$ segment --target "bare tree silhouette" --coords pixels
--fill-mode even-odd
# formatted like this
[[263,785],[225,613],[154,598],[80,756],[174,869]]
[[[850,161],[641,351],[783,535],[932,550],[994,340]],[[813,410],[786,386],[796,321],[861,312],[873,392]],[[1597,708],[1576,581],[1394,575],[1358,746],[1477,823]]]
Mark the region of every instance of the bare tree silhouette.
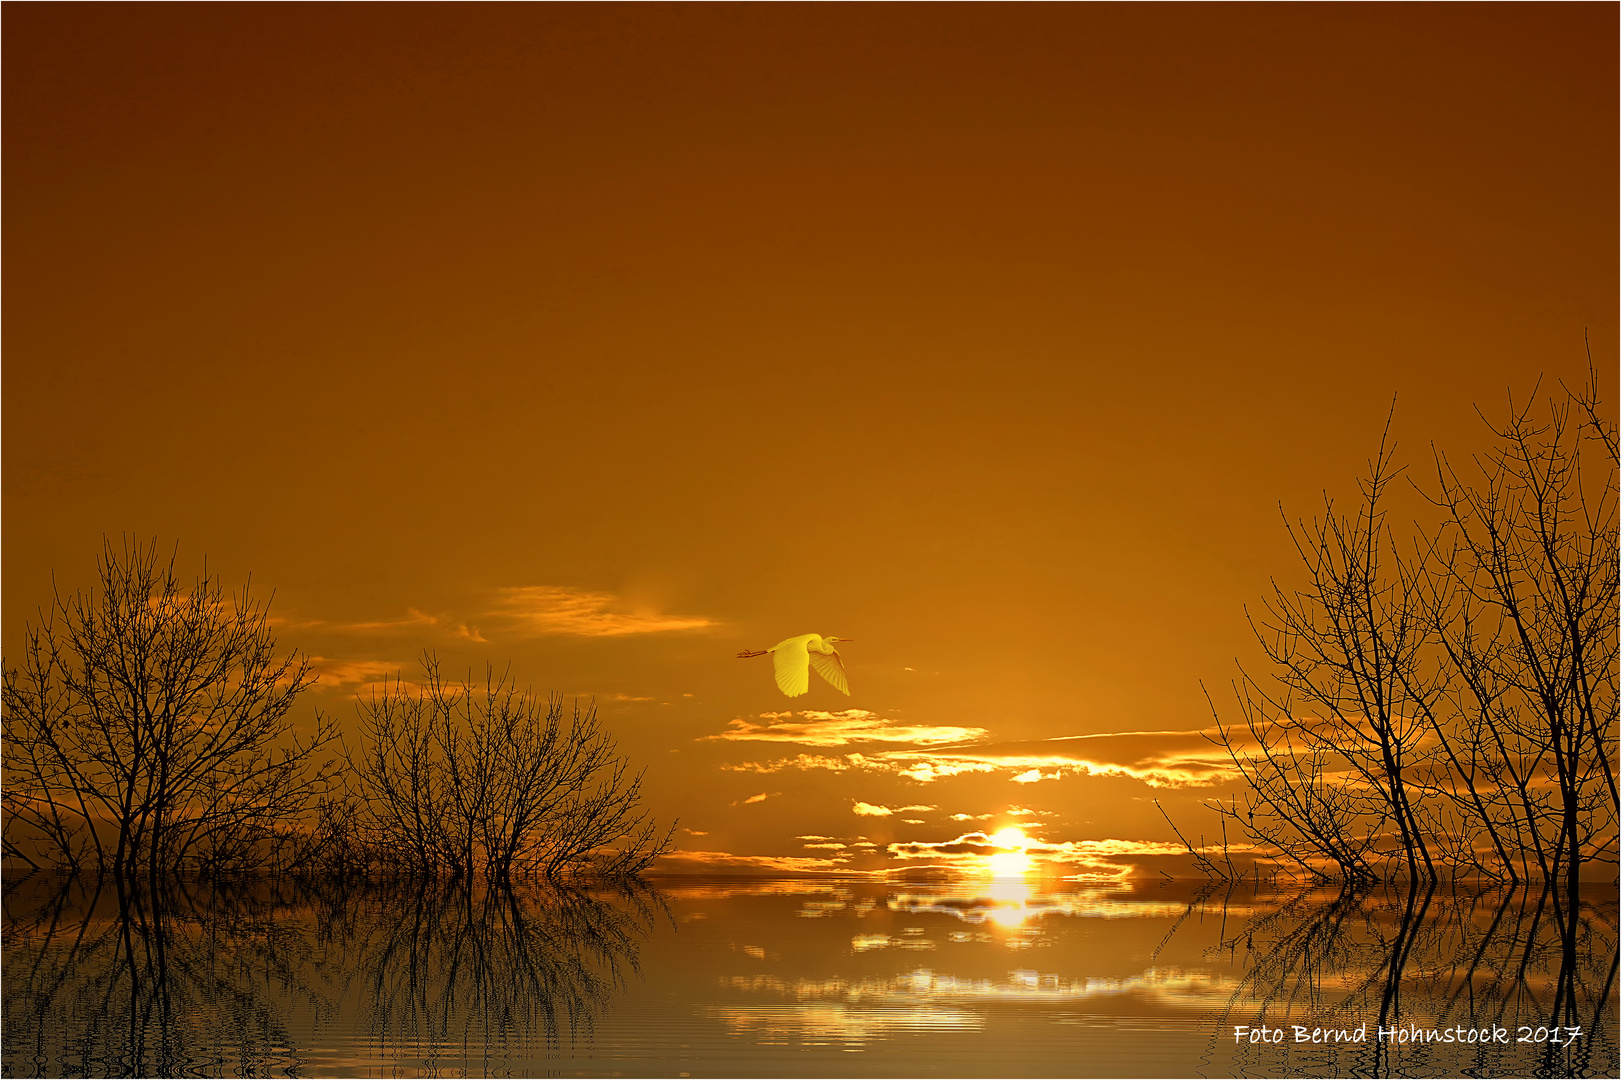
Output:
[[1424,494],[1441,513],[1439,525],[1401,540],[1387,519],[1391,483],[1401,474],[1387,426],[1353,512],[1340,513],[1329,499],[1319,520],[1287,524],[1308,578],[1298,590],[1275,584],[1264,615],[1250,620],[1272,668],[1271,679],[1242,670],[1235,687],[1243,722],[1217,722],[1217,737],[1248,784],[1241,800],[1214,807],[1279,861],[1309,875],[1363,883],[1390,877],[1480,876],[1514,882],[1536,878],[1576,895],[1585,864],[1616,862],[1618,808],[1614,745],[1617,723],[1617,534],[1615,425],[1600,410],[1596,374],[1582,391],[1547,401],[1547,419],[1533,420],[1533,403],[1511,408],[1468,479],[1437,450],[1435,485]]
[[[1532,405],[1513,408],[1505,424],[1492,427],[1497,447],[1476,459],[1476,481],[1466,482],[1444,455],[1437,454],[1437,502],[1448,514],[1425,577],[1434,627],[1455,672],[1454,710],[1470,722],[1443,733],[1480,772],[1471,778],[1486,828],[1499,843],[1512,839],[1523,874],[1531,869],[1574,894],[1585,862],[1615,860],[1618,785],[1612,753],[1616,721],[1617,586],[1614,424],[1603,424],[1591,388],[1586,401],[1574,394],[1552,404],[1545,422],[1532,420]],[[1604,453],[1601,485],[1583,480],[1581,449],[1597,440]],[[1575,408],[1582,407],[1590,422],[1571,423]]]
[[174,557],[160,562],[155,544],[114,546],[108,541],[99,562],[100,589],[56,597],[39,625],[27,627],[22,665],[4,669],[5,854],[29,864],[157,877],[182,869],[231,870],[286,867],[309,857],[311,834],[299,824],[331,786],[339,762],[321,757],[336,735],[329,721],[317,713],[313,733],[300,737],[289,715],[294,701],[311,681],[308,662],[294,654],[278,659],[265,605],[250,598],[248,587],[229,597],[208,569],[188,584],[177,576]]
[[462,878],[478,873],[498,882],[523,873],[555,879],[585,873],[609,877],[634,876],[669,848],[674,825],[661,833],[641,804],[641,773],[633,773],[592,709],[565,712],[560,696],[542,699],[488,670],[483,685],[447,682],[430,653],[423,659],[423,683],[414,687],[397,678],[359,704],[362,747],[350,756],[353,778],[352,849],[360,860],[391,870]]

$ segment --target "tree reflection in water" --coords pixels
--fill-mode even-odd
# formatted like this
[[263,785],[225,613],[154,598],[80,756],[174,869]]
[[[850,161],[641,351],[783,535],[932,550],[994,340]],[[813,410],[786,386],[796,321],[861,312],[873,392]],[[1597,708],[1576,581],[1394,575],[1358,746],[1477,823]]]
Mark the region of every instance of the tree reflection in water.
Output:
[[[1612,894],[1574,905],[1538,891],[1207,889],[1187,904],[1165,891],[1063,885],[990,895],[972,883],[898,886],[872,881],[818,884],[811,904],[805,882],[673,887],[675,916],[696,929],[659,951],[645,991],[616,1005],[650,931],[671,918],[662,895],[645,889],[592,893],[409,882],[170,882],[158,893],[38,875],[7,887],[3,983],[5,1075],[421,1074],[633,1070],[802,1073],[837,1064],[858,1043],[872,1074],[916,1075],[925,1063],[955,1062],[960,1069],[1073,1073],[1079,1044],[1099,1074],[1130,1075],[1151,1030],[1168,1051],[1156,1059],[1158,1073],[1221,1075],[1615,1075],[1617,904]],[[1234,1043],[1234,1025],[1351,1030],[1387,1028],[1582,1028],[1569,1043]]]
[[608,897],[558,889],[469,888],[458,884],[422,884],[404,906],[375,891],[344,894],[345,903],[362,908],[359,918],[348,910],[327,925],[343,925],[371,1004],[371,1034],[386,1048],[431,1048],[474,1045],[532,1052],[589,1035],[595,1019],[638,965],[639,943],[664,906],[656,893],[644,887],[624,886]]
[[[1377,892],[1372,890],[1310,891],[1285,898],[1223,939],[1222,948],[1244,972],[1217,1040],[1232,1040],[1236,1024],[1268,1025],[1285,1033],[1281,1042],[1237,1043],[1238,1071],[1248,1074],[1316,1072],[1329,1075],[1491,1075],[1505,1072],[1542,1076],[1611,1075],[1618,1055],[1613,1000],[1617,976],[1616,904],[1573,902],[1550,889],[1436,891],[1433,887]],[[1501,1030],[1507,1042],[1420,1042],[1407,1035],[1378,1039],[1378,1029]],[[1298,1044],[1293,1028],[1353,1031],[1366,1024],[1367,1040],[1342,1044]],[[1226,908],[1213,898],[1198,903]]]
[[306,988],[311,945],[303,928],[280,917],[289,904],[273,890],[216,883],[201,887],[174,880],[159,896],[112,879],[53,878],[37,874],[7,888],[4,963],[5,1072],[9,1075],[188,1075],[234,1067],[255,1071],[286,1067],[289,1042],[285,1013],[273,1000],[273,986],[295,991]]
[[296,881],[170,882],[158,893],[114,881],[35,875],[7,885],[4,961],[5,1075],[262,1075],[310,1071],[309,1057],[330,1051],[292,1033],[288,1023],[295,1010],[308,1010],[316,1025],[367,1033],[368,1056],[435,1058],[452,1045],[458,1053],[540,1053],[583,1036],[637,963],[640,942],[664,907],[656,892],[633,885],[605,893],[546,889],[478,888],[426,882],[350,883]]

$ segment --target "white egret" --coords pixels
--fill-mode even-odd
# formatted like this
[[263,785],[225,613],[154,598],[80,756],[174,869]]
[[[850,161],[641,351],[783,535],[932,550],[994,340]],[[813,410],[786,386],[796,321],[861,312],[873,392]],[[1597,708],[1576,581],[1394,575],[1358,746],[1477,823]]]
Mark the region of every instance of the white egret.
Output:
[[740,658],[748,658],[770,654],[774,656],[775,676],[778,686],[786,696],[794,697],[807,693],[809,685],[809,670],[813,665],[817,672],[835,688],[846,695],[850,693],[845,671],[834,643],[853,639],[807,634],[787,639],[768,649],[759,651],[747,650],[736,654]]

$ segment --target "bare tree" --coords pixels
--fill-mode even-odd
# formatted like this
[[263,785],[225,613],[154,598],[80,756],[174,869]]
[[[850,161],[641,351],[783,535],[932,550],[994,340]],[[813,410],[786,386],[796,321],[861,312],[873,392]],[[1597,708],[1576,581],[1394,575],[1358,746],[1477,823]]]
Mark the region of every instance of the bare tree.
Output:
[[1586,389],[1549,402],[1545,421],[1511,402],[1507,422],[1490,428],[1494,443],[1466,477],[1437,451],[1435,488],[1427,497],[1443,512],[1438,527],[1416,530],[1405,558],[1385,519],[1382,499],[1396,474],[1387,434],[1362,486],[1360,510],[1289,527],[1309,577],[1307,587],[1292,592],[1277,586],[1256,632],[1274,669],[1275,684],[1243,676],[1237,689],[1244,725],[1216,724],[1220,739],[1249,785],[1244,804],[1216,808],[1281,857],[1311,872],[1353,880],[1382,876],[1378,865],[1398,857],[1409,878],[1434,878],[1440,869],[1516,881],[1538,878],[1575,895],[1586,863],[1616,861],[1618,814],[1616,763],[1618,577],[1615,425],[1603,415],[1594,376]]
[[[1618,803],[1614,745],[1617,714],[1617,532],[1615,427],[1599,414],[1595,380],[1584,393],[1549,402],[1546,420],[1533,419],[1533,402],[1511,410],[1503,425],[1490,427],[1496,442],[1466,480],[1445,456],[1437,453],[1436,503],[1447,511],[1430,577],[1435,628],[1457,673],[1456,710],[1469,718],[1459,737],[1470,761],[1478,763],[1491,798],[1487,812],[1493,829],[1514,839],[1522,865],[1575,893],[1587,861],[1614,861]],[[1583,445],[1599,450],[1599,468],[1583,473]]]
[[1274,670],[1275,684],[1264,683],[1244,673],[1237,689],[1249,748],[1241,750],[1235,731],[1217,721],[1219,735],[1250,785],[1245,806],[1221,810],[1295,864],[1313,870],[1313,860],[1331,864],[1342,879],[1365,880],[1384,876],[1379,865],[1395,857],[1412,877],[1435,875],[1428,828],[1414,804],[1414,783],[1431,768],[1436,747],[1425,742],[1425,714],[1440,688],[1439,675],[1426,656],[1430,633],[1420,601],[1407,587],[1384,509],[1388,487],[1398,474],[1387,432],[1361,486],[1362,502],[1352,514],[1339,513],[1327,497],[1323,515],[1310,523],[1285,521],[1308,576],[1306,586],[1292,591],[1275,583],[1263,617],[1250,622]]
[[308,663],[294,654],[278,659],[264,604],[251,600],[247,586],[228,598],[218,578],[205,571],[187,586],[176,573],[174,557],[161,562],[153,544],[105,545],[99,564],[100,590],[56,596],[40,625],[27,627],[21,664],[4,669],[6,855],[74,870],[88,866],[130,878],[143,870],[152,879],[188,866],[215,870],[255,868],[297,859],[309,837],[300,824],[332,781],[339,762],[319,759],[336,734],[318,712],[313,733],[300,738],[289,715],[293,702],[311,680]]
[[554,879],[578,873],[631,877],[667,850],[673,829],[660,833],[640,803],[641,773],[632,773],[592,709],[565,714],[560,696],[542,699],[488,670],[483,684],[446,682],[434,655],[423,658],[423,683],[414,687],[397,678],[359,703],[363,746],[350,757],[355,783],[357,837],[381,862],[411,873],[465,878],[479,872],[497,882],[518,874],[537,874]]

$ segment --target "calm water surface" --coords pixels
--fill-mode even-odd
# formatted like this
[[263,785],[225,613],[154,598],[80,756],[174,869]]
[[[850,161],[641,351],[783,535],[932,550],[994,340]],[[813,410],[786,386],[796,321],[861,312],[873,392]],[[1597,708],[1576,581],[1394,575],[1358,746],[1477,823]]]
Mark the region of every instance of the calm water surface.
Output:
[[1617,1069],[1615,1007],[1617,901],[1607,888],[1571,913],[1533,893],[1289,891],[1008,881],[661,880],[642,890],[588,892],[252,883],[228,889],[174,884],[161,897],[38,876],[7,883],[4,949],[4,1071],[5,1075],[624,1076],[1615,1076]]

